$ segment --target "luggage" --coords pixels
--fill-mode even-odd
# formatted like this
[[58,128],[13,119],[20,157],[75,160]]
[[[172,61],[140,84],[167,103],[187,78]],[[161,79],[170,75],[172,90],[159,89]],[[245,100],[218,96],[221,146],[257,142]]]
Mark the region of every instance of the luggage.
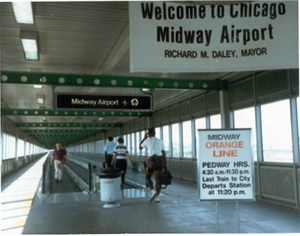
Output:
[[171,171],[165,170],[164,169],[161,173],[160,178],[162,187],[160,188],[164,189],[167,188],[168,185],[171,185],[172,180],[172,176],[170,172]]

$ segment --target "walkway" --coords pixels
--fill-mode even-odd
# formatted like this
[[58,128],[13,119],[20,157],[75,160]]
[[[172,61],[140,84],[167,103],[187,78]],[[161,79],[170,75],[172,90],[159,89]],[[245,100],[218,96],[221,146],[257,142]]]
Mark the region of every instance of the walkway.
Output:
[[[4,224],[3,233],[48,234],[99,234],[142,233],[204,233],[208,234],[215,233],[300,233],[300,211],[262,201],[250,202],[212,202],[206,201],[198,202],[197,185],[192,183],[176,180],[166,189],[162,192],[159,203],[150,203],[147,195],[142,189],[125,189],[124,197],[120,202],[121,206],[116,208],[103,208],[99,193],[76,192],[72,193],[60,193],[45,195],[38,192],[31,207],[34,192],[38,187],[38,183],[40,179],[43,160],[42,159],[21,175],[15,173],[15,181],[1,193],[3,198],[1,216]],[[143,174],[128,173],[127,178],[134,182],[145,183]],[[34,185],[28,184],[28,180],[35,181]],[[8,186],[5,178],[3,186]]]

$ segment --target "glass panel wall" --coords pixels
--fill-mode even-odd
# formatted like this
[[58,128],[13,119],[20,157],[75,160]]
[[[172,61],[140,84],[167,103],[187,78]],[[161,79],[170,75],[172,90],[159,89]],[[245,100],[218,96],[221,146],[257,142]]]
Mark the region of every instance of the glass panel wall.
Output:
[[25,151],[24,147],[25,149],[25,144],[24,140],[20,139],[18,139],[17,144],[17,157],[21,157],[25,155]]
[[127,140],[128,144],[127,142],[127,148],[130,153],[132,153],[132,148],[131,143],[132,145],[131,138],[132,135],[131,134],[127,134]]
[[137,141],[136,136],[137,138],[137,133],[133,133],[132,136],[132,149],[130,153],[132,154],[130,155],[136,155],[137,153],[137,144],[136,139]]
[[169,132],[169,126],[167,125],[165,126],[163,126],[163,139],[162,137],[164,144],[164,146],[167,158],[168,157],[170,157],[170,147],[169,143],[170,145]]
[[234,122],[235,128],[251,128],[251,140],[253,155],[253,160],[256,161],[257,161],[257,151],[256,132],[255,112],[255,108],[253,107],[249,107],[251,108],[247,108],[239,110],[234,111]]
[[297,101],[297,111],[298,125],[298,135],[299,149],[299,154],[300,152],[300,99],[298,96]]
[[4,149],[5,151],[4,155],[5,154],[3,159],[17,158],[16,157],[16,138],[14,136],[6,134],[7,135],[3,134],[6,136],[5,139],[5,145]]
[[210,128],[213,129],[220,129],[221,127],[221,115],[219,114],[215,115],[210,116]]
[[199,136],[198,129],[205,129],[206,127],[206,118],[199,118],[195,120],[196,137],[196,146],[195,144],[196,148],[196,155],[195,159],[197,156],[199,145]]
[[[144,147],[141,151],[141,155],[143,156],[147,156],[147,151]],[[144,138],[147,131],[145,131],[145,130],[141,132],[141,139],[143,139]]]
[[30,155],[31,154],[30,151],[30,146],[33,145],[29,142],[26,142],[25,151],[25,155]]
[[[141,141],[141,135],[140,137],[141,133],[140,132],[136,132],[136,151],[135,155],[139,156],[140,154],[139,145]],[[130,155],[132,155],[131,153]]]
[[160,140],[161,138],[161,132],[160,127],[156,127],[155,130],[155,137],[159,138]]
[[183,130],[182,134],[183,132],[183,157],[186,158],[192,158],[192,128],[191,121],[186,121],[182,123]]
[[261,106],[262,122],[262,129],[263,151],[263,155],[264,161],[275,162],[293,162],[292,142],[291,125],[290,107],[289,100],[284,100],[276,102],[267,104]]
[[180,137],[179,128],[179,123],[177,123],[172,125],[172,157],[180,157],[180,139],[179,141]]

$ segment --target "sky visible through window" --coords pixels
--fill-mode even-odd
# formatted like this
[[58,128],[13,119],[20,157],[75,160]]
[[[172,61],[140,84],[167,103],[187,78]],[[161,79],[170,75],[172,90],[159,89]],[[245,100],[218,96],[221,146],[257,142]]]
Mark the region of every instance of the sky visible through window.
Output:
[[289,100],[283,100],[281,101],[272,103],[261,106],[262,122],[262,129],[263,151],[263,155],[264,161],[287,162],[293,162],[292,144],[291,123],[290,109]]
[[252,147],[253,159],[255,162],[257,159],[257,151],[256,132],[255,111],[254,107],[250,107],[250,108],[243,109],[234,111],[234,114],[235,128],[251,128],[251,143]]

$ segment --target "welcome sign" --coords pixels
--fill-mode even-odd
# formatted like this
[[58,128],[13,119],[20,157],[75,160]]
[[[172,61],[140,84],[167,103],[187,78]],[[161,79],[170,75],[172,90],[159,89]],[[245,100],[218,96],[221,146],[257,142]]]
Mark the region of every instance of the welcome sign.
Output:
[[250,138],[250,129],[233,129],[231,130],[199,130],[199,141],[198,166],[198,185],[200,200],[255,200],[253,170],[254,170]]
[[218,2],[205,5],[200,2],[168,2],[155,1],[151,2],[129,2],[130,32],[130,64],[131,72],[218,72],[272,69],[298,68],[298,1],[251,2],[245,3],[230,1],[223,3]]

